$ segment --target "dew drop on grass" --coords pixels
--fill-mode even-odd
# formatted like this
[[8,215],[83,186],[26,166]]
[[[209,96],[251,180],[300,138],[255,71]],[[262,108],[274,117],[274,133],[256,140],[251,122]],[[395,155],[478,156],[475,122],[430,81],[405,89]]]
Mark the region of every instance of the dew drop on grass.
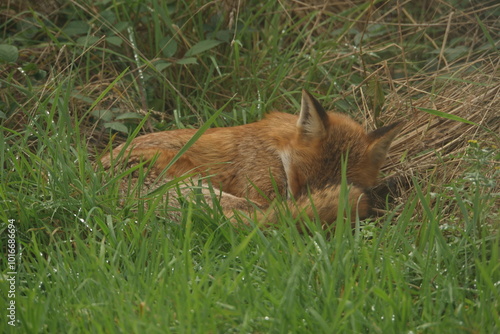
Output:
[[320,254],[321,256],[322,252],[321,248],[316,241],[313,242],[313,243],[316,249],[316,250],[318,253],[319,254]]
[[[93,232],[93,230],[87,223],[84,219],[79,217],[75,214],[73,214],[75,218],[76,218],[88,228],[90,232]],[[81,211],[81,207],[79,210],[79,214]]]
[[258,100],[257,106],[257,110],[259,110],[259,112],[262,108],[262,100],[260,92],[260,90],[257,90]]

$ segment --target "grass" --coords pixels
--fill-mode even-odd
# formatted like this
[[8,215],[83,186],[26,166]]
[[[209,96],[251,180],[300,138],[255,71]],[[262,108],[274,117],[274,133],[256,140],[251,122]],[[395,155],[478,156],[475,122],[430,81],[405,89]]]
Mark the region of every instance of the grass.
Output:
[[[491,132],[495,118],[475,120],[465,133],[472,136],[452,150],[431,147],[417,151],[408,146],[392,166],[411,164],[412,156],[441,155],[416,166],[403,200],[388,203],[387,214],[359,224],[354,231],[341,218],[330,234],[309,221],[311,235],[299,235],[292,218],[283,213],[282,224],[264,232],[253,226],[236,228],[216,209],[211,209],[204,203],[185,203],[180,224],[154,211],[156,205],[145,206],[127,197],[121,206],[115,179],[93,165],[107,146],[142,133],[184,127],[199,127],[211,120],[214,126],[231,126],[255,121],[272,108],[297,112],[302,87],[318,93],[326,107],[348,113],[369,127],[396,119],[412,120],[421,116],[412,108],[414,104],[449,119],[452,112],[441,105],[443,100],[454,108],[470,100],[450,93],[466,84],[489,92],[498,86],[498,5],[492,1],[471,6],[468,1],[433,2],[432,6],[361,1],[345,6],[311,7],[295,2],[246,2],[229,29],[229,10],[203,1],[143,1],[69,1],[58,7],[49,1],[45,6],[1,4],[0,39],[0,185],[2,250],[8,251],[8,219],[15,220],[16,262],[1,258],[1,309],[7,319],[7,305],[15,300],[15,328],[2,320],[1,332],[68,332],[229,333],[494,333],[500,330],[500,269],[498,217],[498,136]],[[10,271],[16,272],[15,299],[8,296]],[[499,101],[498,93],[489,96],[482,113]],[[474,79],[474,74],[491,74],[491,80]]]

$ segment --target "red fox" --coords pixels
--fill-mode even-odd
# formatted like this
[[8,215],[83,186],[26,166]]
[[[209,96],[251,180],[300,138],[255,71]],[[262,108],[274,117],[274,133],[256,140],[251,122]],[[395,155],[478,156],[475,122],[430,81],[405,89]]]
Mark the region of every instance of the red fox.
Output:
[[[123,143],[101,159],[104,168],[109,168],[113,165],[111,157],[117,157],[124,148],[121,160],[131,167],[143,161],[151,161],[147,176],[141,180],[144,189],[150,190],[162,183],[184,175],[193,175],[197,178],[208,178],[215,189],[221,190],[220,203],[225,215],[232,215],[234,209],[252,213],[258,208],[257,216],[265,226],[276,223],[277,216],[272,212],[271,202],[276,198],[285,199],[293,215],[297,217],[304,214],[311,218],[318,217],[325,224],[335,223],[340,197],[341,172],[342,158],[347,159],[346,179],[349,186],[348,200],[352,210],[352,217],[366,218],[370,212],[370,202],[365,190],[374,186],[392,141],[402,128],[402,123],[398,122],[368,133],[357,123],[348,116],[337,113],[327,113],[316,99],[304,90],[302,94],[300,115],[296,115],[280,112],[271,112],[261,121],[241,126],[208,129],[168,170],[164,171],[174,157],[198,130],[192,129],[182,129],[148,134],[135,138],[126,148]],[[152,184],[159,176],[164,182]],[[209,198],[208,189],[202,193]]]

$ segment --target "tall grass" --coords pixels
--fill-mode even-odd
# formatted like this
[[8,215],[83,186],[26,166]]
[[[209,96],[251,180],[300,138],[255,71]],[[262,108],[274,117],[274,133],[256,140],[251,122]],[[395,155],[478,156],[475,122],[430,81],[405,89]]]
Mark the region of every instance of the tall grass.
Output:
[[[301,8],[294,2],[246,2],[233,28],[228,28],[225,13],[214,1],[134,1],[68,2],[56,7],[2,5],[1,44],[15,46],[17,53],[10,58],[0,51],[0,120],[0,185],[2,250],[8,250],[7,221],[13,218],[16,228],[16,327],[1,321],[1,332],[79,332],[218,333],[235,332],[282,333],[432,333],[437,332],[490,333],[499,332],[500,268],[498,224],[498,148],[474,142],[454,159],[463,161],[459,175],[445,185],[414,177],[412,192],[404,205],[389,208],[387,215],[358,223],[354,230],[340,218],[334,231],[322,231],[316,222],[306,221],[311,234],[300,235],[293,218],[284,211],[279,227],[264,231],[255,226],[235,228],[221,212],[203,203],[184,203],[178,224],[169,220],[168,209],[154,197],[141,202],[120,198],[115,178],[94,165],[105,146],[145,132],[184,127],[200,127],[209,120],[216,126],[238,125],[260,119],[266,111],[275,108],[297,112],[302,87],[323,93],[325,106],[352,114],[356,119],[383,123],[388,118],[412,119],[409,110],[388,114],[385,97],[418,86],[418,95],[437,94],[443,82],[461,79],[442,72],[445,66],[460,72],[461,64],[485,63],[497,56],[498,36],[493,16],[500,8],[492,2],[470,8],[468,2],[434,2],[434,6],[361,2],[320,12],[318,7]],[[7,318],[9,274],[6,257],[1,257],[1,317]]]

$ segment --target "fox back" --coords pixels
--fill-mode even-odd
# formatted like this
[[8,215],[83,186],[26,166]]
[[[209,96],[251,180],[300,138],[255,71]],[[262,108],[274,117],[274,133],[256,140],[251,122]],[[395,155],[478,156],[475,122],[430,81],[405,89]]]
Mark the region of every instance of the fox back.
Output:
[[[246,199],[265,209],[278,194],[282,198],[295,199],[298,203],[310,194],[324,194],[317,201],[324,201],[326,197],[329,203],[313,203],[324,211],[335,211],[338,199],[326,196],[324,192],[337,193],[341,178],[342,159],[347,159],[347,182],[357,189],[354,193],[362,195],[364,190],[374,186],[392,141],[401,129],[401,123],[396,123],[367,133],[363,127],[346,115],[335,113],[327,113],[316,99],[307,92],[303,90],[300,113],[298,116],[280,112],[272,112],[260,121],[242,126],[209,129],[164,173],[165,177],[178,177],[189,173],[210,178],[213,186],[237,198]],[[122,149],[126,150],[122,155],[130,167],[142,161],[155,161],[148,173],[150,178],[157,178],[170,163],[174,157],[197,131],[193,129],[183,129],[143,135],[133,140],[127,148],[121,145],[114,149],[112,153],[105,156],[101,160],[104,167],[109,168],[112,164],[111,156],[117,157]],[[369,210],[367,200],[361,209],[365,214]],[[336,213],[327,217],[335,217]]]

